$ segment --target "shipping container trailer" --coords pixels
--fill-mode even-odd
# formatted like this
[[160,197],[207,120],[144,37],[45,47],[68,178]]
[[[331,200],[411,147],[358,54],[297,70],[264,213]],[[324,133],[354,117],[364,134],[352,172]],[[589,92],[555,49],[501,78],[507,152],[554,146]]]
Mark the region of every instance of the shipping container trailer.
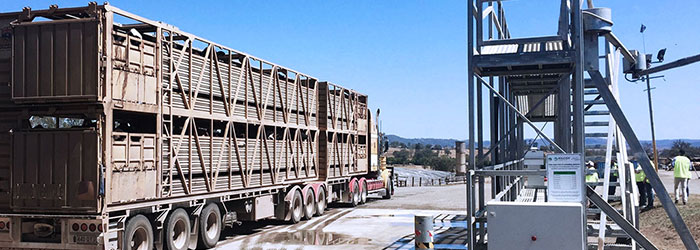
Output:
[[368,109],[368,96],[204,39],[167,24],[142,18],[109,5],[90,4],[84,7],[35,10],[26,8],[18,12],[0,13],[0,245],[21,248],[66,249],[149,249],[154,247],[171,249],[210,248],[215,245],[224,226],[270,218],[294,223],[323,213],[329,202],[364,203],[369,193],[376,193],[388,199],[392,195],[391,169],[380,165],[377,159],[377,128]]

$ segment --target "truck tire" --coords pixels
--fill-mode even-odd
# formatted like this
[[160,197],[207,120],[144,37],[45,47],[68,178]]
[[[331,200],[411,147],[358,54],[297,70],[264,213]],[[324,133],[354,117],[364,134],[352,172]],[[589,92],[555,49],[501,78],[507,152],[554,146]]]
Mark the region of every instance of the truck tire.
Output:
[[391,199],[392,194],[393,190],[393,184],[392,180],[389,180],[388,183],[388,187],[386,187],[385,194],[383,197],[385,199]]
[[327,203],[325,191],[323,188],[319,188],[318,199],[316,203],[316,209],[315,214],[318,216],[324,215],[323,214],[326,208]]
[[302,219],[308,220],[312,218],[315,212],[316,204],[313,189],[309,188],[306,193],[304,200],[304,218]]
[[365,204],[367,200],[368,192],[367,186],[366,182],[362,182],[362,189],[360,197],[360,204]]
[[360,199],[360,193],[359,186],[357,182],[354,182],[353,185],[353,191],[352,191],[350,199],[351,199],[351,205],[352,207],[356,207],[359,203]]
[[210,203],[204,207],[200,214],[198,222],[198,236],[197,249],[207,249],[215,247],[219,239],[222,227],[222,216],[218,205],[214,203]]
[[127,221],[127,224],[124,232],[124,236],[123,249],[128,250],[148,250],[153,249],[154,241],[154,236],[152,226],[149,220],[143,215],[136,215]]
[[190,219],[188,214],[185,210],[180,208],[173,211],[169,216],[166,222],[165,227],[164,235],[165,245],[166,249],[173,250],[186,250],[189,245],[189,239],[191,227],[190,224],[191,224]]
[[302,197],[301,192],[297,190],[294,194],[292,198],[291,211],[291,220],[290,218],[291,223],[295,224],[301,221],[301,220],[303,216],[303,201]]

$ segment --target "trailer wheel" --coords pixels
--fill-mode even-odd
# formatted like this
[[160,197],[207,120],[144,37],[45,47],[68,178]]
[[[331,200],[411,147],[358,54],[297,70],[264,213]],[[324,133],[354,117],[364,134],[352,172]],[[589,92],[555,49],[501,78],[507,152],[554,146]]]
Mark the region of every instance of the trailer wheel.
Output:
[[154,236],[152,227],[150,222],[145,216],[141,215],[136,215],[128,221],[125,230],[125,235],[123,245],[123,249],[128,250],[148,250],[153,248],[154,240]]
[[389,180],[388,183],[388,187],[386,187],[385,194],[383,197],[385,199],[391,199],[391,198],[393,191],[393,184],[392,180]]
[[315,212],[315,205],[316,207],[315,201],[315,197],[312,189],[308,189],[305,196],[304,201],[304,219],[308,220],[312,218]]
[[360,204],[365,204],[367,200],[368,192],[367,186],[366,182],[363,182],[362,185],[363,188],[362,189],[360,197]]
[[353,207],[357,206],[360,201],[360,195],[359,186],[357,182],[354,182],[353,185],[353,190],[351,194],[351,206]]
[[325,191],[323,188],[319,188],[318,200],[316,203],[316,209],[315,214],[318,216],[324,215],[323,214],[326,208],[326,201],[327,203]]
[[293,195],[291,207],[292,208],[291,213],[291,223],[295,224],[302,220],[303,212],[303,201],[302,197],[301,192],[297,191],[296,190],[294,195]]
[[200,216],[198,222],[199,231],[198,235],[199,239],[197,243],[197,249],[207,249],[215,247],[219,239],[222,227],[222,218],[220,210],[218,206],[214,203],[210,203],[201,211]]
[[167,249],[174,250],[182,250],[187,249],[189,245],[190,225],[190,220],[189,216],[185,210],[180,208],[181,209],[177,209],[169,215],[165,228],[165,242]]

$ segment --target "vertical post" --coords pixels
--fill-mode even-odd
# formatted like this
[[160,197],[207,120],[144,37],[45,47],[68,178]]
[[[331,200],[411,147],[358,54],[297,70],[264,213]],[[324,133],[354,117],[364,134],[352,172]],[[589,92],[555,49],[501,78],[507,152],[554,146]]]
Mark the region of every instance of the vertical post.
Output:
[[415,215],[414,219],[415,239],[415,249],[434,249],[433,240],[433,217],[430,215]]
[[656,144],[655,133],[654,116],[653,114],[652,97],[650,85],[650,79],[648,73],[646,76],[646,80],[648,99],[649,109],[650,121],[652,140],[653,151],[654,157],[654,166],[656,171],[658,172],[658,153]]
[[[467,3],[467,19],[468,35],[467,42],[468,46],[467,51],[467,66],[468,88],[468,117],[469,129],[468,134],[469,150],[469,161],[467,177],[467,195],[466,199],[467,203],[468,226],[469,228],[468,232],[467,249],[474,249],[474,233],[473,226],[474,219],[473,204],[471,201],[473,197],[473,185],[471,172],[475,165],[474,128],[474,64],[473,60],[474,44],[474,15],[473,17],[474,9],[473,1],[469,0]],[[480,34],[481,27],[477,27],[477,30]],[[481,6],[480,1],[476,0],[480,7]],[[481,13],[476,14],[480,17]]]
[[566,75],[559,80],[558,85],[558,101],[557,124],[556,129],[559,137],[556,142],[563,150],[567,152],[571,152],[571,83],[571,75]]
[[464,176],[467,170],[466,161],[466,153],[465,142],[461,141],[456,141],[455,143],[456,157],[458,161],[457,163],[458,165],[456,171],[456,176]]
[[[584,109],[583,105],[584,97],[583,91],[584,87],[584,43],[582,17],[582,0],[572,0],[573,23],[572,40],[575,50],[575,61],[574,65],[575,69],[573,80],[574,91],[573,92],[573,144],[573,152],[581,154],[581,160],[580,164],[584,171],[585,140],[584,121],[583,122]],[[587,225],[586,210],[586,198],[581,200],[582,207],[581,218],[583,225]],[[585,175],[581,175],[579,182],[581,183],[581,190],[584,194],[587,190],[585,179]],[[587,234],[586,230],[582,230],[581,238],[582,242],[587,242]]]
[[[476,111],[477,119],[476,123],[477,129],[476,131],[477,135],[477,145],[476,149],[477,153],[476,163],[474,169],[482,169],[484,165],[484,159],[483,150],[484,146],[483,139],[483,97],[482,84],[477,84],[476,89]],[[485,179],[483,175],[479,175],[477,180],[478,186],[478,192],[477,196],[478,202],[478,210],[476,211],[481,211],[484,207],[484,201],[485,197],[484,188],[485,187],[484,182]],[[483,241],[485,232],[482,223],[478,223],[479,225],[478,235],[480,245]],[[492,29],[490,26],[489,31],[489,39],[493,39]],[[489,18],[489,24],[491,25],[493,21],[493,18]],[[489,82],[493,82],[493,77],[489,77]],[[489,2],[489,6],[492,6],[493,2]],[[477,51],[480,52],[480,48],[477,48]]]

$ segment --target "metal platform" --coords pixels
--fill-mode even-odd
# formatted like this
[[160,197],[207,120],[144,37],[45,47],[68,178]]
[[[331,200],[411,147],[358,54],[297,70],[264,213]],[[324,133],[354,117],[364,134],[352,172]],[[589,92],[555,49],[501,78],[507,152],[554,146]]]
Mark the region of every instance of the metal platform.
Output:
[[[607,161],[600,194],[586,185],[582,174],[580,182],[581,189],[596,208],[580,214],[585,226],[591,236],[602,235],[600,242],[606,242],[605,238],[623,238],[631,244],[617,245],[604,244],[605,249],[632,249],[639,246],[645,249],[657,249],[638,231],[638,210],[632,170],[623,163],[628,162],[627,146],[615,151],[611,145],[629,145],[629,155],[634,155],[641,164],[657,194],[668,194],[665,189],[620,107],[616,79],[620,78],[619,71],[620,54],[634,64],[635,60],[612,32],[611,14],[609,9],[593,7],[593,1],[587,1],[589,9],[583,9],[583,0],[561,0],[556,33],[551,36],[515,38],[511,36],[504,8],[509,2],[484,0],[469,0],[468,5],[468,51],[469,125],[469,152],[478,152],[469,156],[470,179],[468,177],[468,211],[474,230],[470,230],[468,249],[479,249],[488,246],[489,232],[486,228],[491,211],[485,206],[484,179],[491,178],[492,199],[499,202],[540,202],[545,192],[528,188],[523,177],[536,174],[525,169],[522,160],[529,145],[525,143],[524,130],[528,125],[545,141],[558,153],[576,153],[581,155],[581,167],[584,168],[584,160]],[[679,213],[667,195],[660,195],[659,199],[687,248],[698,249]],[[594,155],[586,155],[586,138],[607,138],[608,146]],[[620,180],[615,184],[610,181],[611,169],[609,163],[613,157],[621,163],[618,171]],[[554,125],[553,135],[544,134],[545,127],[536,126],[534,122],[546,122],[544,126]],[[486,151],[484,142],[486,124],[490,127],[487,139],[492,143]],[[609,185],[619,190],[620,196],[607,195]],[[613,208],[608,202],[617,200],[622,203],[621,209]],[[569,239],[587,242],[586,232],[578,239]],[[580,205],[588,208],[588,201],[583,200]],[[603,48],[599,48],[601,40],[606,42]],[[615,223],[607,223],[606,217]]]

